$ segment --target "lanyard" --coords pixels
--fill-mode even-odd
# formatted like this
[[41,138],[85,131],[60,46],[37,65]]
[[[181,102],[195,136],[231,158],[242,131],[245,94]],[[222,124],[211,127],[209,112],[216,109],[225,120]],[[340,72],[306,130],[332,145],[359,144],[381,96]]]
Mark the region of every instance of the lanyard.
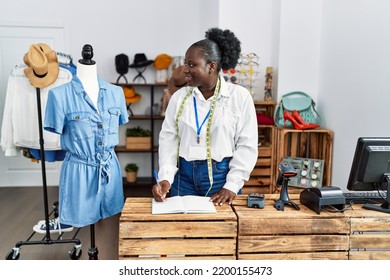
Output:
[[[211,136],[210,138],[211,130],[211,125],[217,99],[220,93],[220,78],[218,78],[216,87],[215,89],[211,107],[209,113],[207,117],[209,117],[208,120],[206,134],[206,150],[208,170],[209,179],[210,183],[210,187],[207,192],[206,197],[212,187],[213,183],[212,161],[211,152]],[[181,104],[180,105],[176,118],[176,131],[178,139],[178,144],[177,157],[179,161],[180,138],[179,133],[179,118],[180,118],[186,102],[186,101],[193,91],[193,88],[191,87],[185,96]]]
[[195,116],[197,131],[197,142],[199,145],[200,141],[200,132],[202,128],[202,127],[209,116],[211,111],[211,108],[208,112],[203,121],[201,125],[199,127],[199,121],[198,116],[197,105],[195,96],[193,96],[193,100]]

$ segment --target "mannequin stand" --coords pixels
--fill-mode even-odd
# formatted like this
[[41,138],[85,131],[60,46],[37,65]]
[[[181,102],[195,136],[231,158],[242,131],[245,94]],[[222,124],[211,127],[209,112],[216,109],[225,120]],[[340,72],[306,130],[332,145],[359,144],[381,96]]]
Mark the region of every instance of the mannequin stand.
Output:
[[[92,46],[86,43],[83,47],[81,54],[83,58],[78,61],[80,64],[87,65],[95,65],[96,61],[92,60],[93,56],[94,55]],[[88,253],[90,261],[91,260],[98,260],[98,250],[96,246],[95,245],[95,231],[94,224],[93,224],[91,225],[90,226],[90,236],[91,246]]]

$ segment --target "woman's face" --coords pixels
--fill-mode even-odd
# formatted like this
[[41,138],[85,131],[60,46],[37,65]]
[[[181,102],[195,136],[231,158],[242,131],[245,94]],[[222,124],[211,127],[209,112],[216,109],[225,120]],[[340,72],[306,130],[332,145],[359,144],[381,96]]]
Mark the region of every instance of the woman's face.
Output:
[[188,86],[197,87],[204,85],[210,82],[210,64],[207,64],[202,55],[199,47],[190,47],[185,54],[184,67],[185,80],[186,80]]

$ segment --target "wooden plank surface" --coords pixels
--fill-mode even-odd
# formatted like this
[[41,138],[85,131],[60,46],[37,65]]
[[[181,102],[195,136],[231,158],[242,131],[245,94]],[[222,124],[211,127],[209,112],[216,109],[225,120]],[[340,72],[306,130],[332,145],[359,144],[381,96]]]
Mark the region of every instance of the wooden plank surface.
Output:
[[390,251],[375,251],[369,250],[371,251],[359,251],[351,250],[349,253],[349,259],[352,260],[390,260]]
[[351,231],[354,232],[387,232],[390,236],[390,216],[388,217],[366,218],[351,218]]
[[354,234],[350,236],[350,248],[353,249],[357,249],[361,248],[368,249],[385,249],[390,250],[390,234]]
[[236,255],[236,238],[231,238],[229,239],[169,239],[171,240],[163,239],[146,239],[130,240],[132,239],[119,240],[119,256],[156,255],[181,254],[184,255]]
[[159,237],[163,238],[174,237],[188,238],[211,237],[226,238],[224,237],[236,238],[237,232],[237,223],[234,221],[216,221],[212,222],[198,221],[193,222],[189,221],[183,222],[157,222],[123,222],[120,224],[119,233],[121,239],[151,237]]
[[140,261],[151,260],[236,260],[236,256],[234,255],[216,255],[218,256],[210,255],[199,256],[193,255],[157,255],[155,256],[121,256],[120,255],[119,260],[136,260]]
[[296,253],[292,252],[288,253],[252,253],[238,254],[238,259],[241,260],[348,260],[348,252],[344,251],[337,251],[335,252],[310,252]]
[[293,219],[284,219],[278,222],[274,219],[258,217],[254,223],[253,220],[254,218],[252,214],[250,217],[241,218],[241,216],[238,221],[239,235],[263,235],[268,234],[272,235],[285,234],[349,234],[349,224],[347,218],[333,218],[325,219],[311,218],[307,219],[303,218]]
[[303,252],[326,251],[348,251],[348,235],[278,235],[276,236],[266,235],[264,236],[238,236],[238,253],[249,252]]

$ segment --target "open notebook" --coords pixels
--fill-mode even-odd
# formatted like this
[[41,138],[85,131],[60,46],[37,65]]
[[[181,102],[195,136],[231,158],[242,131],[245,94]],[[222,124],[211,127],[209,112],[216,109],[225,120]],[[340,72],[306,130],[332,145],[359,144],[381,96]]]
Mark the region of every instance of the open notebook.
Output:
[[217,213],[216,209],[214,205],[210,200],[210,197],[194,196],[189,195],[187,196],[176,196],[168,198],[166,202],[157,202],[153,197],[152,204],[152,214],[158,214],[181,213]]

